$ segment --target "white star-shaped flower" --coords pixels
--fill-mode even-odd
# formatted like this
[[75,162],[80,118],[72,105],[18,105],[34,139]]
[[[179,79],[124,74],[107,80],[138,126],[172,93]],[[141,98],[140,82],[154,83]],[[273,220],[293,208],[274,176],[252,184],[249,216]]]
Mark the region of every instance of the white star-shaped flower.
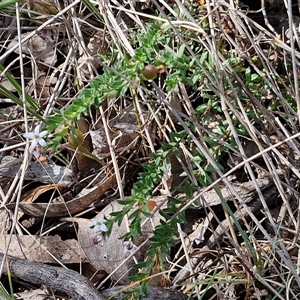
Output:
[[104,218],[104,214],[100,214],[99,219],[94,219],[93,222],[93,231],[96,232],[107,232],[108,230],[106,225],[105,224]]
[[28,132],[24,134],[23,133],[23,137],[27,138],[31,140],[31,144],[29,148],[30,152],[34,154],[37,158],[39,156],[41,148],[47,145],[46,140],[45,142],[44,138],[48,133],[48,131],[44,131],[40,132],[40,125],[37,125],[34,130],[33,132]]

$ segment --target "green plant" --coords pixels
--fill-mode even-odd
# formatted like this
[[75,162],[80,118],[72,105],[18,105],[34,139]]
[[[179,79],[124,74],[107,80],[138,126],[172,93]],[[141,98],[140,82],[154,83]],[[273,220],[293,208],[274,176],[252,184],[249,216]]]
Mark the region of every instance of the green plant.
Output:
[[[109,234],[114,223],[118,223],[120,225],[126,215],[128,215],[128,219],[130,220],[129,231],[123,238],[126,240],[135,239],[137,235],[141,234],[141,216],[143,215],[149,218],[152,214],[148,206],[148,201],[156,184],[158,184],[161,180],[165,171],[164,162],[167,159],[168,151],[164,151],[157,154],[153,154],[153,161],[143,164],[144,171],[140,174],[137,182],[133,186],[132,192],[130,197],[118,202],[123,205],[123,209],[120,211],[111,213],[111,217],[106,224],[108,228],[108,232]],[[131,211],[133,207],[138,207],[132,211]]]
[[[143,165],[144,171],[139,174],[138,181],[134,184],[131,196],[123,200],[117,201],[124,206],[122,210],[111,213],[110,218],[105,222],[108,229],[107,234],[110,234],[111,230],[115,223],[121,224],[126,215],[129,221],[129,231],[121,238],[125,240],[129,240],[134,242],[136,238],[142,234],[141,225],[143,216],[152,217],[152,208],[148,201],[152,194],[152,192],[156,185],[160,183],[165,171],[166,162],[168,166],[168,155],[169,151],[165,150],[153,155],[153,160],[148,162]],[[146,260],[134,266],[138,270],[144,270],[129,279],[135,282],[140,282],[141,284],[135,291],[128,292],[128,296],[145,294],[147,290],[147,281],[155,270],[162,271],[169,255],[170,249],[175,245],[174,241],[178,236],[177,224],[185,223],[184,212],[178,213],[181,207],[186,203],[186,199],[178,199],[169,197],[166,208],[159,211],[162,217],[159,225],[156,226],[150,239],[150,245],[146,253]],[[176,212],[177,216],[173,217]]]
[[[68,134],[68,133],[76,128],[76,123],[82,115],[88,115],[91,107],[98,107],[102,105],[103,101],[108,101],[110,105],[119,98],[127,93],[130,87],[145,86],[142,80],[147,79],[143,75],[145,69],[151,62],[157,68],[161,68],[166,71],[166,79],[165,79],[167,91],[176,91],[178,88],[178,84],[182,82],[191,85],[200,77],[200,69],[195,66],[193,61],[185,54],[185,46],[183,45],[179,48],[176,54],[167,47],[173,32],[169,29],[162,29],[160,24],[150,24],[147,29],[146,33],[139,31],[137,35],[136,47],[134,57],[126,57],[121,61],[117,62],[111,66],[103,64],[103,74],[90,81],[89,86],[80,91],[76,98],[67,106],[59,110],[55,110],[55,113],[46,119],[47,128],[49,132],[53,132],[56,128],[60,128],[60,132],[55,134],[49,145],[55,149]],[[206,56],[202,56],[201,59],[205,60]]]

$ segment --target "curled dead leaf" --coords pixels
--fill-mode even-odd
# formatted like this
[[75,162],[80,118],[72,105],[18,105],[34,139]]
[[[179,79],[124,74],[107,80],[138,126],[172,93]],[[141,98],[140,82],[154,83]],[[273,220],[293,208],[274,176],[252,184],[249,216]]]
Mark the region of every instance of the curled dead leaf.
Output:
[[[99,183],[99,185],[92,188],[87,188],[83,189],[79,195],[74,199],[70,201],[66,202],[58,203],[20,203],[19,208],[25,213],[32,216],[39,217],[45,216],[50,217],[56,217],[61,216],[78,213],[78,212],[82,211],[94,202],[98,200],[105,192],[115,184],[115,177],[114,175]],[[9,209],[13,209],[16,205],[14,203],[6,205]]]

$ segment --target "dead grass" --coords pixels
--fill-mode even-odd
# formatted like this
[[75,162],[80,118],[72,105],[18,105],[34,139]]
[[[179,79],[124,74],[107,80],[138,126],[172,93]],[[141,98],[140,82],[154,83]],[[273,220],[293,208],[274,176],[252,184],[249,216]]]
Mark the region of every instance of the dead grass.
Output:
[[[122,244],[118,246],[118,237],[128,231],[130,219],[126,221],[107,244],[108,250],[97,248],[91,253],[86,250],[95,239],[79,218],[92,219],[103,209],[115,209],[113,200],[130,197],[134,182],[138,181],[138,173],[143,171],[142,163],[152,161],[150,153],[159,153],[163,142],[169,144],[173,142],[172,133],[183,136],[176,145],[180,154],[171,153],[165,161],[166,170],[161,182],[156,183],[149,206],[163,207],[168,195],[183,200],[177,213],[184,212],[188,223],[177,225],[179,236],[165,266],[157,266],[149,286],[166,286],[180,291],[194,299],[298,299],[300,282],[299,271],[299,194],[298,190],[299,168],[299,44],[297,32],[292,44],[285,35],[277,36],[268,28],[253,21],[255,14],[239,9],[234,2],[227,3],[221,0],[211,5],[200,2],[160,1],[130,3],[79,0],[68,3],[35,1],[17,4],[15,11],[6,9],[1,12],[1,44],[0,61],[3,66],[1,85],[20,99],[23,105],[16,105],[3,90],[0,100],[1,167],[0,172],[1,233],[2,253],[45,263],[54,263],[74,269],[88,277],[96,285],[108,286],[108,281],[129,284],[127,272],[131,271],[130,256],[123,264],[115,259],[107,262],[103,255],[122,255]],[[148,22],[157,22],[173,31],[172,46],[159,45],[177,55],[181,45],[185,45],[184,52],[204,74],[192,85],[179,83],[177,91],[167,92],[165,79],[175,70],[168,67],[152,82],[132,82],[135,92],[125,94],[112,101],[104,101],[100,107],[91,107],[88,116],[83,116],[76,124],[85,137],[82,149],[72,146],[70,140],[62,142],[57,153],[46,150],[35,160],[22,134],[33,129],[39,122],[29,110],[27,94],[34,100],[44,119],[71,104],[81,90],[89,86],[95,77],[103,75],[103,71],[128,57],[135,57],[137,31],[145,32]],[[135,260],[139,261],[153,229],[160,222],[153,217],[152,226],[145,225]],[[21,293],[40,288],[32,284],[28,285],[13,279],[13,291]],[[19,92],[4,78],[11,73],[22,88]],[[48,248],[53,236],[58,236],[57,248]],[[106,163],[102,167],[84,149]],[[208,59],[201,61],[201,53],[209,52],[211,64]],[[8,277],[3,276],[3,285],[9,290]],[[287,24],[291,33],[295,29],[291,20]],[[77,255],[73,256],[63,247],[72,248]],[[182,193],[184,187],[189,186],[190,195]],[[292,12],[290,7],[277,13],[283,16],[285,11]],[[77,243],[65,245],[64,240]],[[7,260],[3,259],[1,270]]]

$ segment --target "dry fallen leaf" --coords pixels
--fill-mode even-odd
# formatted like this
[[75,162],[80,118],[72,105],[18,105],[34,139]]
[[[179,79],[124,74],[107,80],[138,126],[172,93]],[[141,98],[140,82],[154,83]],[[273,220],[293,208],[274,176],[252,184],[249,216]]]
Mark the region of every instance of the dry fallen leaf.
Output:
[[[129,282],[128,276],[134,274],[132,273],[137,271],[131,269],[135,262],[132,257],[124,263],[125,259],[130,255],[124,253],[123,239],[120,239],[127,231],[124,219],[120,226],[115,224],[109,237],[102,238],[98,243],[96,239],[100,236],[91,228],[94,220],[98,220],[102,214],[107,218],[109,218],[111,212],[120,211],[124,207],[115,201],[108,205],[92,220],[80,218],[62,218],[61,221],[75,222],[78,223],[78,239],[82,249],[86,256],[94,267],[99,270],[104,270],[108,273],[114,272],[112,276],[112,280],[121,284],[128,284]],[[139,239],[133,243],[137,246],[141,245],[152,233],[152,226],[159,224],[160,216],[157,212],[151,220],[148,220],[142,228],[143,235],[138,238]],[[145,248],[142,248],[133,255],[139,263],[143,258],[143,254]],[[167,197],[158,197],[150,199],[155,202],[164,200]]]
[[35,89],[37,94],[42,98],[46,98],[51,96],[53,91],[53,87],[55,83],[56,85],[57,79],[55,76],[48,76],[42,75],[36,79],[35,82]]
[[27,203],[31,203],[35,201],[40,196],[48,191],[52,190],[55,191],[56,189],[60,190],[65,187],[58,184],[47,184],[49,185],[41,186],[37,187],[30,190],[24,194],[23,195],[21,199],[21,201]]
[[14,294],[14,299],[31,300],[43,300],[48,299],[48,295],[47,295],[46,291],[45,291],[41,289],[36,289],[34,290],[30,290],[21,292]]
[[0,211],[0,235],[5,233],[10,228],[11,224],[11,219],[9,214],[7,210],[3,209],[1,210]]
[[[139,137],[141,128],[137,120],[136,112],[133,107],[129,107],[120,112],[118,115],[108,120],[108,125],[110,138],[112,143],[114,147],[114,151],[119,154],[124,151],[128,151],[134,148]],[[102,159],[110,156],[110,152],[105,129],[103,125],[99,123],[97,130],[90,130],[90,134],[92,141],[94,150],[93,154]],[[143,116],[146,121],[148,118],[148,113],[143,111]]]
[[[57,56],[50,38],[45,37],[44,39],[40,36],[36,34],[22,44],[22,52],[26,54],[32,55],[33,58],[37,61],[49,66],[54,66],[57,61]],[[7,50],[11,49],[13,47],[17,44],[19,43],[19,38],[17,35],[9,44],[7,48]],[[27,36],[31,34],[31,32],[28,32],[21,34],[21,39],[23,39],[27,37]],[[19,47],[14,50],[15,53],[19,54]]]
[[105,39],[105,36],[102,31],[96,31],[91,37],[87,45],[86,49],[87,51],[83,53],[83,55],[78,59],[79,71],[80,71],[82,76],[86,79],[90,79],[91,77],[91,72],[92,72],[97,69],[100,65],[98,58],[101,54],[104,54],[107,48],[107,43]]
[[[53,197],[55,193],[60,192],[65,188],[65,186],[57,184],[47,184],[49,185],[39,186],[28,191],[22,195],[21,201],[23,204],[26,203],[34,203],[34,201],[38,201],[39,197],[41,199],[48,196],[44,193],[51,191]],[[24,227],[29,228],[29,227],[34,225],[38,219],[39,218],[28,218],[28,216],[24,216],[23,212],[19,211],[18,214],[18,221],[21,222]]]
[[[62,218],[61,221],[78,222],[78,239],[82,249],[92,265],[98,270],[104,270],[108,273],[112,272],[123,263],[126,257],[123,253],[123,241],[119,238],[126,233],[126,228],[123,221],[120,227],[115,226],[110,236],[102,239],[99,243],[95,242],[97,238],[97,234],[91,229],[92,221],[88,219],[78,218]],[[116,281],[120,284],[128,284],[128,271],[134,263],[132,257],[130,260],[116,271],[112,277],[112,280]],[[108,218],[108,211],[118,210],[120,209],[119,204],[115,203],[107,206],[111,209],[104,209],[105,214]]]
[[[80,151],[76,151],[76,163],[74,160],[74,164],[73,169],[75,169],[77,174],[78,178],[84,178],[89,174],[90,174],[93,169],[97,168],[98,163],[93,159],[85,155]],[[89,124],[85,118],[81,117],[78,121],[77,123],[79,131],[80,132],[84,135],[85,135],[84,138],[83,142],[81,146],[89,152],[93,152],[93,146],[92,141],[90,135],[86,135],[89,131]]]
[[8,251],[8,255],[19,258],[26,259],[37,262],[48,263],[57,263],[58,261],[64,264],[67,264],[83,262],[87,262],[85,256],[76,240],[72,239],[67,240],[63,241],[58,235],[52,236],[46,236],[40,237],[38,236],[12,235],[12,238],[9,247],[8,246],[9,236],[5,234],[0,236],[0,252],[4,253],[8,247]]
[[[15,93],[16,91],[15,87],[13,86],[11,82],[7,81],[9,80],[5,78],[3,78],[0,83],[2,87],[3,87],[7,90],[11,92]],[[1,97],[5,97],[5,95],[1,94],[0,93]]]
[[[72,171],[68,168],[63,166],[59,166],[55,164],[55,163],[51,161],[47,164],[42,164],[35,161],[31,161],[29,165],[25,174],[25,180],[30,180],[37,181],[45,183],[58,183],[62,185],[68,186],[73,183],[72,175]],[[9,156],[5,156],[1,161],[0,170],[0,176],[14,178],[17,172],[19,171],[22,161],[13,157]]]

